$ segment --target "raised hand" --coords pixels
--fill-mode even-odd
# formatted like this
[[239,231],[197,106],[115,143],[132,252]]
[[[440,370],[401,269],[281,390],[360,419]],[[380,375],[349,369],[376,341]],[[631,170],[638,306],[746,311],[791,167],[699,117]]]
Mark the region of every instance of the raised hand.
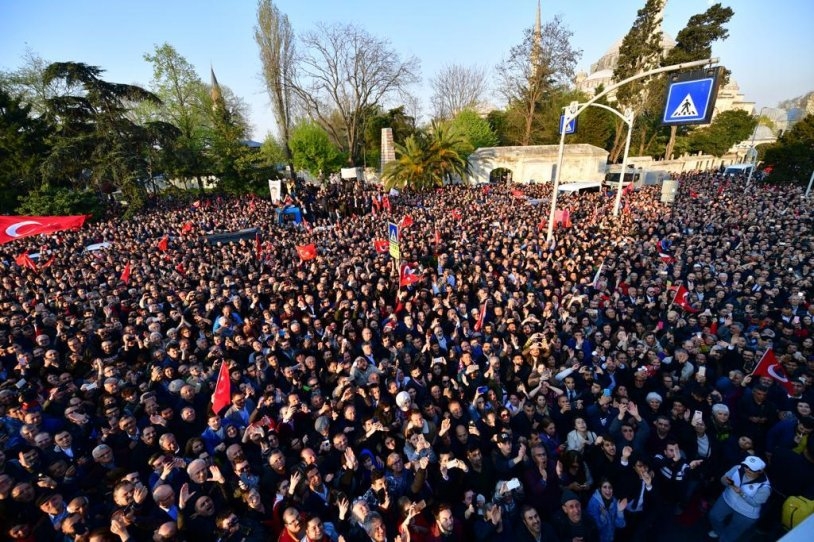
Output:
[[211,476],[208,481],[213,481],[220,484],[225,484],[225,479],[223,475],[218,466],[212,464],[209,469]]

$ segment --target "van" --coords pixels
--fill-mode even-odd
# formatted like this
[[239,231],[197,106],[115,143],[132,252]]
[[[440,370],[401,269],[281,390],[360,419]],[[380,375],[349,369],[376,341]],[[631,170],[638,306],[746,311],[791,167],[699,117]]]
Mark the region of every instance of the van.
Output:
[[729,176],[735,176],[746,175],[748,176],[754,165],[750,163],[741,163],[739,164],[734,164],[727,166],[724,171],[724,175]]

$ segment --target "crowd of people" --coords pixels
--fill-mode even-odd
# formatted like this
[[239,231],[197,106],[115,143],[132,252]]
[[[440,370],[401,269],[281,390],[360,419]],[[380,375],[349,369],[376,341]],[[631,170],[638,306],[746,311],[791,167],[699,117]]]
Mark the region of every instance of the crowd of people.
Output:
[[[702,523],[712,539],[739,541],[756,528],[773,532],[786,496],[814,497],[814,419],[811,412],[814,372],[814,203],[798,187],[755,186],[708,171],[682,175],[675,204],[660,203],[660,186],[644,187],[624,194],[622,215],[612,217],[612,193],[561,195],[572,224],[558,224],[552,243],[545,240],[550,185],[459,186],[389,197],[378,187],[362,183],[321,187],[290,183],[284,204],[261,198],[212,197],[190,204],[160,199],[128,221],[112,218],[66,232],[15,241],[0,247],[0,519],[3,537],[17,541],[198,541],[365,542],[657,540],[673,526]],[[401,267],[373,241],[387,236],[387,222],[400,223]],[[212,242],[206,235],[259,227],[259,239]],[[275,209],[287,203],[302,209],[303,224],[278,223]],[[26,249],[41,252],[37,267],[18,267],[14,258]],[[779,362],[768,375],[751,374],[768,351]],[[217,390],[228,390],[227,405],[213,412],[212,396]],[[313,243],[316,257],[302,260],[296,247]]]

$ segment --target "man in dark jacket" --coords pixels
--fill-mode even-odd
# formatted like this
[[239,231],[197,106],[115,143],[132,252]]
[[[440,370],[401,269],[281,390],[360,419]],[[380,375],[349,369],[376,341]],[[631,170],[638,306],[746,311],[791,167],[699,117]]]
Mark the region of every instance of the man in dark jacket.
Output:
[[579,539],[583,542],[599,542],[599,531],[593,519],[587,515],[582,514],[581,504],[576,494],[570,490],[566,490],[563,494],[561,500],[562,506],[562,510],[555,515],[552,521],[555,531],[561,542],[571,542],[575,539]]
[[536,509],[529,505],[524,505],[521,509],[521,517],[522,521],[514,531],[514,539],[518,542],[545,542],[558,540],[557,535],[550,525],[542,521]]

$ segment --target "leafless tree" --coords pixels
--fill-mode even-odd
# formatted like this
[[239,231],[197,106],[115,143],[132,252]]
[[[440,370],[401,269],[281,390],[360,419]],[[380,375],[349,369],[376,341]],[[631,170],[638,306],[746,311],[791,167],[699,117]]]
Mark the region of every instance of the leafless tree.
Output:
[[575,66],[582,51],[573,48],[570,41],[572,33],[558,16],[543,25],[540,35],[536,36],[532,29],[526,30],[523,42],[511,48],[508,58],[497,67],[498,76],[501,81],[499,91],[506,99],[510,106],[515,105],[522,115],[524,124],[521,145],[527,145],[531,142],[535,115],[540,104],[546,93],[559,86],[567,85],[573,78]]
[[[351,24],[335,24],[330,26],[319,25],[317,29],[304,35],[301,41],[303,54],[298,59],[298,78],[292,87],[309,115],[326,129],[334,140],[348,150],[350,165],[357,164],[363,138],[364,117],[373,105],[381,104],[388,98],[398,94],[419,80],[419,62],[414,56],[403,60],[391,47],[387,40],[378,38]],[[340,121],[339,125],[331,119],[333,113],[338,113]]]
[[433,93],[431,101],[435,117],[441,119],[449,119],[466,109],[475,109],[483,103],[483,99],[488,89],[486,69],[476,66],[469,67],[456,64],[452,64],[442,68],[430,82]]
[[279,129],[280,143],[285,159],[289,166],[292,178],[295,174],[289,141],[292,124],[293,96],[291,83],[295,78],[295,52],[294,35],[287,15],[281,13],[271,0],[259,0],[257,11],[257,24],[255,28],[255,40],[258,45],[263,69],[262,75],[269,95],[274,115]]

